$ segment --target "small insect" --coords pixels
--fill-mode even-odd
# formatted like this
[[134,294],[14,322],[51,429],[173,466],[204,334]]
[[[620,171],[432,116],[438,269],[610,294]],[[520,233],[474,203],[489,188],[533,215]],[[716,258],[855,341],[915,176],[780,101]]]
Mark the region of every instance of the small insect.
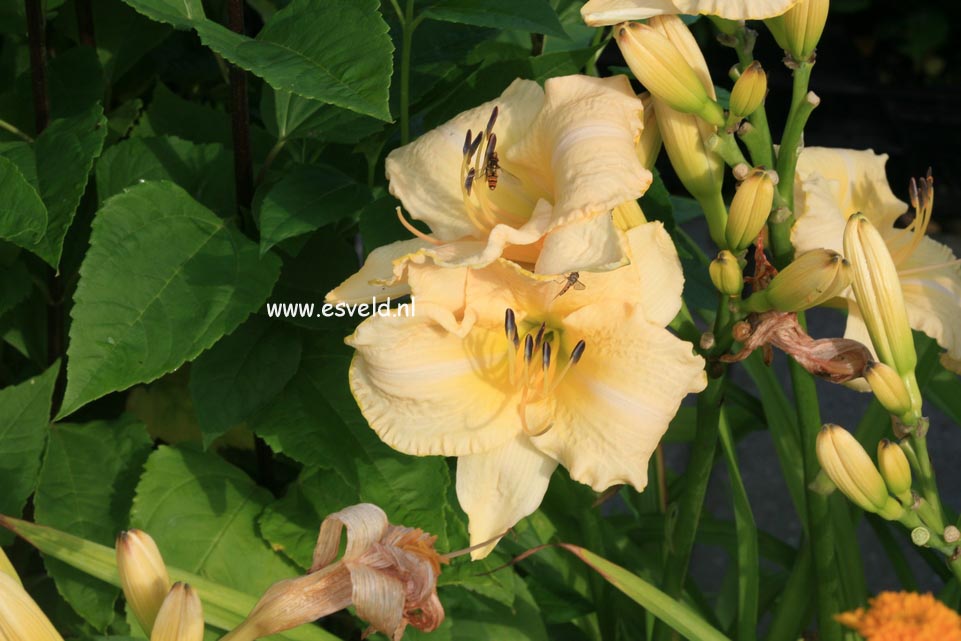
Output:
[[555,299],[565,294],[568,290],[572,288],[577,291],[585,290],[586,285],[579,280],[579,272],[572,272],[567,275],[555,281],[556,282],[563,285],[562,289],[559,292],[554,298]]
[[491,133],[485,150],[484,165],[484,174],[489,189],[492,191],[497,188],[500,167],[498,154],[496,150],[496,134]]

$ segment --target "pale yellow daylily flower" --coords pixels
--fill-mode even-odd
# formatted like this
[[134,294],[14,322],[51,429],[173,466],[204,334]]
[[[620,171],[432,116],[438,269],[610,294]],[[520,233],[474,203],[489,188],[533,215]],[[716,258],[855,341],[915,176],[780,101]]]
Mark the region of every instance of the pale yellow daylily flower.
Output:
[[[661,223],[644,223],[626,232],[632,263],[616,270],[557,279],[535,276],[505,259],[481,269],[441,268],[429,263],[408,265],[408,279],[417,303],[417,317],[369,317],[346,342],[357,350],[350,369],[350,387],[364,415],[381,440],[406,454],[458,456],[456,492],[467,515],[472,546],[495,538],[538,508],[557,463],[566,466],[572,478],[599,491],[623,482],[643,491],[647,483],[647,462],[685,395],[705,387],[704,361],[665,328],[680,309],[683,278],[676,250]],[[494,543],[472,552],[474,558],[484,558]]]
[[581,15],[588,26],[604,26],[630,20],[640,20],[660,15],[681,14],[697,14],[712,15],[731,20],[763,19],[781,15],[797,2],[797,0],[590,0],[581,8]]
[[62,641],[62,638],[34,601],[18,581],[8,574],[0,572],[0,639],[7,641]]
[[[863,213],[880,233],[895,262],[911,327],[930,336],[945,350],[941,362],[949,369],[961,374],[961,266],[951,249],[925,235],[931,213],[930,200],[921,206],[913,223],[907,229],[895,227],[895,222],[908,208],[907,204],[896,197],[889,187],[884,171],[887,155],[879,155],[871,151],[811,147],[803,150],[798,161],[797,186],[797,221],[791,235],[798,253],[817,248],[829,248],[843,253],[842,240],[847,218],[857,212]],[[860,341],[871,349],[872,343],[851,289],[841,294],[847,301],[849,312],[845,337]]]
[[399,199],[407,213],[429,225],[429,236],[412,229],[417,238],[388,245],[372,252],[363,270],[328,296],[331,302],[369,299],[373,295],[397,295],[406,291],[399,268],[407,255],[417,252],[446,267],[483,267],[502,256],[527,266],[537,274],[558,274],[581,270],[607,270],[626,263],[623,239],[612,223],[610,212],[621,203],[638,199],[652,182],[652,175],[641,163],[637,150],[643,127],[643,105],[624,76],[600,79],[582,75],[547,79],[543,91],[536,82],[516,79],[500,97],[467,111],[388,155],[385,166],[391,193]]

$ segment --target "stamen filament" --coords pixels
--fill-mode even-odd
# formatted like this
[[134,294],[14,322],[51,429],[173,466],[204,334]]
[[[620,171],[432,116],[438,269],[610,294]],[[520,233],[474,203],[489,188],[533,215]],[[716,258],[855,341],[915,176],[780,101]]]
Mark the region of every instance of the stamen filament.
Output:
[[940,270],[940,269],[953,266],[961,265],[961,258],[933,265],[926,265],[904,270],[898,270],[898,275],[900,276],[913,275],[927,272]]
[[423,233],[406,220],[402,212],[402,208],[398,206],[395,211],[399,220],[404,227],[417,238],[428,242],[436,246],[444,244],[442,243],[444,242]]

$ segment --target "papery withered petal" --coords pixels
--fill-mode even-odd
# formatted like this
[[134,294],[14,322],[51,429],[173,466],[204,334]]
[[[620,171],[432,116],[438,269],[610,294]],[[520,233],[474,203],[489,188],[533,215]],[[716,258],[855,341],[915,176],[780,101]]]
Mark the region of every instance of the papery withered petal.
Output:
[[835,383],[843,383],[863,377],[865,368],[872,359],[871,353],[862,343],[842,338],[827,338],[812,341],[804,345],[780,347],[789,354],[810,373]]
[[406,626],[404,614],[405,596],[404,582],[381,571],[369,567],[361,563],[348,563],[352,586],[352,599],[358,616],[369,623],[371,627],[387,636],[393,641],[400,639]]
[[341,562],[316,572],[299,577],[276,582],[267,590],[244,621],[226,636],[221,641],[248,641],[282,632],[313,621],[348,607],[352,601],[352,588],[350,572]]
[[388,519],[383,510],[374,504],[363,503],[345,508],[326,517],[321,525],[310,572],[314,572],[328,565],[336,558],[339,549],[342,529],[347,528],[347,543],[343,559],[348,560],[360,556],[373,544],[383,537],[388,527]]

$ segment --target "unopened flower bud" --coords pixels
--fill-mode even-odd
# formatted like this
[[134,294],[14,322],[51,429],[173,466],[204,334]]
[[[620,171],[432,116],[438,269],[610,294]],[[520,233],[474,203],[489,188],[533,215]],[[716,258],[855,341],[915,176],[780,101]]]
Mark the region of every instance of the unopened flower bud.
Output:
[[134,529],[119,533],[116,543],[117,568],[124,595],[130,608],[146,634],[150,635],[157,615],[171,588],[170,578],[160,553],[153,539],[141,530]]
[[728,296],[738,296],[743,288],[743,276],[741,268],[736,257],[729,250],[722,250],[711,263],[709,267],[710,278],[716,289],[721,293]]
[[872,362],[865,368],[864,376],[875,396],[884,408],[894,416],[900,417],[912,410],[912,400],[907,388],[898,373],[892,368],[880,362]]
[[642,210],[636,200],[629,200],[615,207],[612,213],[615,226],[622,231],[627,231],[647,222]]
[[816,445],[817,457],[824,471],[841,491],[853,502],[866,511],[876,513],[888,520],[896,520],[903,514],[904,508],[888,494],[888,489],[880,473],[865,450],[851,434],[841,427],[836,425],[826,424],[818,434]]
[[801,0],[790,9],[782,15],[765,20],[765,23],[779,45],[797,61],[805,61],[810,59],[821,37],[827,18],[829,7],[829,0]]
[[650,170],[654,165],[662,147],[662,138],[657,122],[657,115],[653,98],[649,92],[645,92],[639,96],[644,107],[643,128],[636,146],[638,159],[645,168]]
[[62,641],[62,638],[47,618],[17,580],[5,573],[0,572],[0,639],[7,641]]
[[836,252],[826,249],[816,249],[805,253],[798,257],[782,271],[778,273],[767,288],[753,295],[748,300],[747,305],[748,311],[763,311],[770,309],[786,312],[797,312],[819,305],[839,295],[850,283],[850,270],[847,261]]
[[150,641],[202,641],[204,634],[204,622],[201,602],[197,592],[185,583],[177,582],[173,586],[164,601],[156,617]]
[[739,185],[731,204],[725,235],[729,249],[735,253],[743,250],[752,244],[763,228],[772,209],[776,182],[768,171],[756,169],[748,174]]
[[18,584],[22,584],[20,578],[12,564],[4,552],[2,548],[0,548],[0,574],[5,574],[15,580]]
[[696,114],[717,126],[723,125],[725,121],[722,107],[710,98],[694,70],[674,44],[666,37],[650,26],[630,21],[615,27],[616,40],[626,62],[640,82],[654,95],[676,110],[685,113]]
[[736,118],[740,119],[751,115],[763,102],[767,93],[767,76],[759,62],[753,61],[741,74],[735,83],[730,95],[730,111]]
[[855,214],[848,219],[843,236],[844,251],[851,264],[853,290],[864,321],[879,359],[896,370],[903,377],[913,374],[917,358],[900,282],[895,264],[881,235],[866,217],[861,214]]
[[878,463],[880,471],[890,493],[897,497],[905,505],[910,505],[912,501],[911,485],[912,479],[910,465],[904,453],[898,445],[886,439],[882,439],[878,446]]

